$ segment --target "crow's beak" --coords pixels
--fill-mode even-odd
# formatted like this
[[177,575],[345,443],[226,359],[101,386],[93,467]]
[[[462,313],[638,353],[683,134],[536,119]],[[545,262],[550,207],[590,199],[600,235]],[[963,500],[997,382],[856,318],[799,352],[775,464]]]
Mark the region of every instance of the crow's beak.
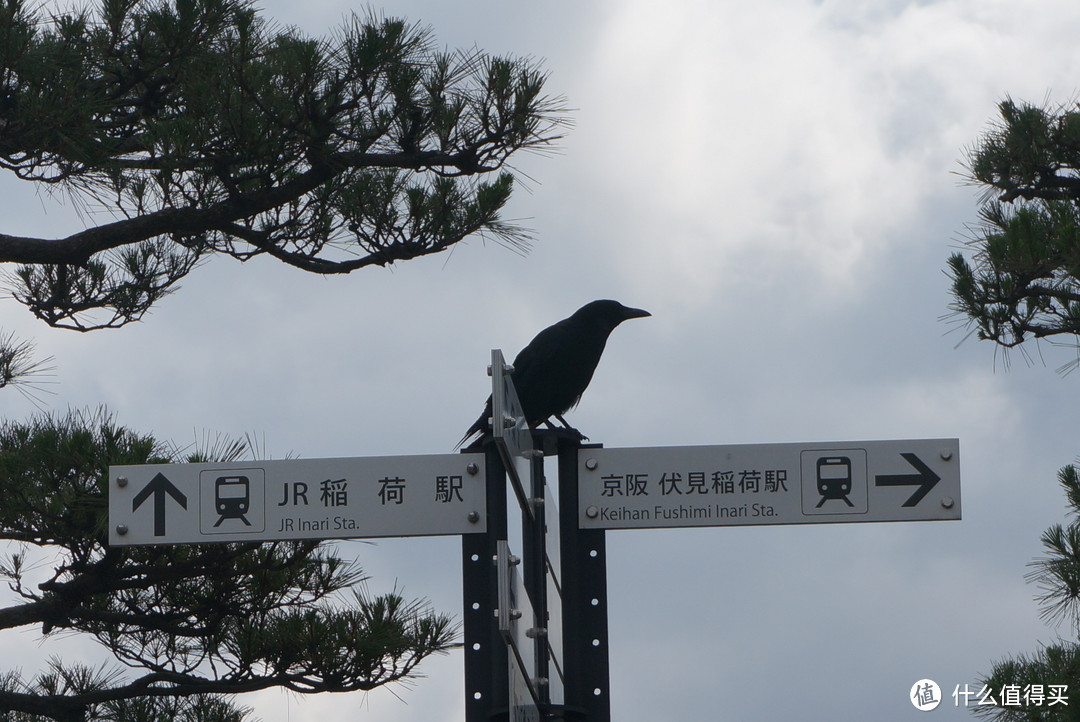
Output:
[[623,314],[626,319],[646,317],[651,316],[651,313],[642,309],[632,308],[624,308]]

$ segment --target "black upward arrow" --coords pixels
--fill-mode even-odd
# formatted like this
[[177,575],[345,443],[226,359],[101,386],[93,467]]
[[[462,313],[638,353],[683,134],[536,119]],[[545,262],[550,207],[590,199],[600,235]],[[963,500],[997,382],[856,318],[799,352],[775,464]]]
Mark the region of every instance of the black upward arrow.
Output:
[[913,467],[920,473],[914,474],[884,475],[875,475],[875,486],[920,486],[903,504],[902,507],[912,507],[918,504],[940,480],[940,477],[913,453],[903,451],[900,455]]
[[166,494],[172,497],[182,508],[187,509],[187,498],[178,488],[160,472],[134,497],[132,508],[134,513],[152,494],[154,498],[154,536],[159,537],[165,535],[165,510]]

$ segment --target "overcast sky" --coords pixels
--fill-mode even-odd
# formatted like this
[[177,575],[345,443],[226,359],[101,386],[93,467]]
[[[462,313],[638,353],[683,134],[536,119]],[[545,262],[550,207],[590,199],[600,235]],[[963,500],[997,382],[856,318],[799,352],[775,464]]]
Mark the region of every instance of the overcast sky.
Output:
[[[963,492],[963,521],[608,532],[612,719],[910,720],[923,715],[907,699],[913,682],[931,677],[947,697],[928,719],[967,719],[950,694],[988,671],[992,662],[1072,633],[1043,625],[1024,576],[1044,528],[1065,518],[1055,471],[1078,456],[1078,377],[1054,373],[1073,353],[1047,345],[1006,359],[949,321],[945,258],[962,244],[977,211],[978,191],[961,183],[963,154],[992,119],[1003,97],[1058,104],[1076,99],[1080,82],[1080,6],[1073,0],[849,0],[745,2],[701,0],[514,3],[405,0],[376,7],[431,26],[440,45],[535,57],[550,71],[549,92],[566,96],[575,123],[556,155],[514,158],[526,176],[506,214],[533,229],[537,244],[527,258],[473,238],[450,253],[340,278],[319,278],[266,261],[213,260],[137,326],[83,335],[46,329],[12,300],[0,300],[3,328],[36,341],[58,368],[48,408],[110,406],[121,423],[184,444],[208,431],[259,436],[272,456],[332,457],[449,453],[491,390],[485,372],[492,347],[512,356],[538,331],[595,298],[614,298],[654,314],[616,329],[589,391],[568,420],[607,447],[959,437]],[[298,698],[271,691],[245,699],[265,722],[306,722],[323,719],[460,721],[463,717],[462,653],[427,662],[417,685],[361,695]],[[461,612],[460,543],[454,537],[341,543],[341,554],[361,559],[374,593],[398,587],[456,615]],[[67,207],[5,177],[0,201],[5,233],[52,235],[78,224]],[[265,14],[314,35],[329,32],[353,6],[342,0],[266,1]],[[14,393],[0,396],[3,416],[26,417],[34,408]],[[29,653],[45,656],[56,650],[30,630],[18,637]]]

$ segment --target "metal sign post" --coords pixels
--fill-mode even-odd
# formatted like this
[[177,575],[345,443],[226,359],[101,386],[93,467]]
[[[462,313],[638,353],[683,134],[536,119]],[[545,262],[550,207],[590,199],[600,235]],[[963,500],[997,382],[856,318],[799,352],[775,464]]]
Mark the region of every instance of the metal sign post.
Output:
[[[536,447],[558,454],[559,496],[570,501],[556,506],[545,490],[542,453],[533,457],[532,488],[527,502],[532,511],[521,510],[523,542],[521,557],[510,563],[505,518],[499,527],[493,508],[505,509],[508,498],[506,478],[489,477],[489,482],[499,490],[488,495],[488,532],[464,537],[465,596],[466,722],[550,720],[583,720],[609,722],[606,580],[603,530],[578,530],[576,497],[579,438],[574,432],[557,429],[534,431]],[[505,644],[485,643],[494,620]],[[495,441],[487,442],[488,470],[495,468],[491,458],[499,458]],[[495,549],[486,566],[476,564],[476,559],[493,544]],[[494,570],[495,582],[484,573]],[[506,668],[506,678],[495,677]]]
[[499,451],[490,442],[485,445],[486,490],[486,533],[462,535],[463,630],[465,657],[465,718],[467,722],[487,722],[494,719],[507,720],[506,714],[510,681],[507,652],[495,613],[499,604],[498,569],[496,565],[500,541],[507,538],[507,480]]
[[[544,719],[562,706],[564,691],[562,608],[560,585],[556,572],[562,561],[549,559],[547,507],[555,511],[554,528],[558,531],[558,511],[546,493],[544,474],[544,448],[556,449],[556,437],[567,432],[531,431],[514,388],[510,370],[498,349],[492,350],[492,434],[484,446],[489,471],[495,469],[494,458],[502,463],[520,509],[522,529],[522,557],[510,566],[506,529],[506,477],[489,473],[487,532],[463,543],[463,565],[469,575],[466,584],[466,720],[470,722],[505,719],[515,722]],[[497,620],[506,647],[490,644],[492,617]],[[475,566],[478,559],[487,559],[495,568],[495,577]],[[554,615],[549,612],[549,595],[559,607]],[[558,550],[558,543],[549,546]]]
[[611,722],[609,673],[606,553],[605,530],[579,527],[579,456],[598,451],[598,447],[582,448],[580,440],[571,436],[559,438],[558,451],[563,638],[565,685],[565,719],[593,722]]

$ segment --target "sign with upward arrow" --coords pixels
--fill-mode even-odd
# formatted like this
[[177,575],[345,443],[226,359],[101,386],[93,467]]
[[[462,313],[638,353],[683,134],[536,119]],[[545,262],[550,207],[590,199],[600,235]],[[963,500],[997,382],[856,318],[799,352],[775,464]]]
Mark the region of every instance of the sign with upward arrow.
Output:
[[154,537],[162,537],[166,535],[166,496],[171,496],[183,509],[187,510],[187,497],[166,477],[161,473],[157,473],[153,478],[134,498],[132,502],[132,512],[138,510],[146,500],[153,496],[154,504]]
[[109,502],[110,544],[120,545],[332,539],[482,533],[486,526],[485,460],[483,454],[446,454],[392,457],[364,457],[337,459],[297,459],[220,463],[130,465],[110,467]]

